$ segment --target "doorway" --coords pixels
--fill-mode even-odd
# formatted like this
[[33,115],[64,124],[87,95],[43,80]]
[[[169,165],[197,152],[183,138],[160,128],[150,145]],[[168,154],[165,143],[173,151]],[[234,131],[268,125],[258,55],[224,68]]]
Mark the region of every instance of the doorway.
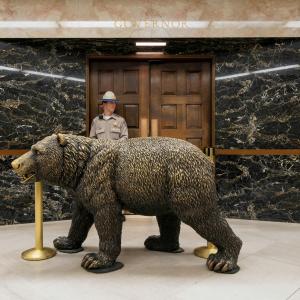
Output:
[[187,140],[202,149],[214,146],[214,64],[213,57],[194,56],[146,55],[134,55],[113,57],[109,56],[91,56],[87,58],[87,135],[89,135],[91,120],[100,113],[100,106],[97,102],[107,90],[112,90],[120,101],[117,107],[116,113],[124,117],[128,126],[129,138],[152,136],[168,136]]

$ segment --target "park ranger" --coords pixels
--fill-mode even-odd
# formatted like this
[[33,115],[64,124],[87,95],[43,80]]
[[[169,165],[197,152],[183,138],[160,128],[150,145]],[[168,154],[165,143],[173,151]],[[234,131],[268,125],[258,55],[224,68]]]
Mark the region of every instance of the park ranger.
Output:
[[112,91],[107,91],[103,96],[101,100],[102,102],[103,113],[95,117],[92,122],[90,133],[90,137],[99,139],[104,138],[114,140],[124,140],[128,139],[128,130],[127,125],[125,119],[121,116],[114,113],[115,109],[116,109],[116,105],[119,101],[115,95]]
[[[116,105],[119,101],[115,95],[112,91],[107,91],[103,96],[101,100],[102,102],[103,113],[95,117],[92,122],[90,133],[90,137],[93,138],[102,139],[102,138],[114,140],[128,140],[128,130],[126,122],[124,118],[114,113]],[[126,221],[125,214],[124,216],[124,211],[122,215],[122,220]]]

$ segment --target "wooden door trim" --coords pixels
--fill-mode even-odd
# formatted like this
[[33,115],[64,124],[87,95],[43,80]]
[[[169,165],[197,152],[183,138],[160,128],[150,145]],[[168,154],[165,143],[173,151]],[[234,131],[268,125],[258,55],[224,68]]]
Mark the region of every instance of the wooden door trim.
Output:
[[215,73],[216,67],[215,56],[212,56],[211,59],[211,139],[212,147],[215,148],[216,142],[216,126],[215,121],[216,117],[215,110],[216,112],[215,105],[215,77],[216,71]]
[[172,60],[176,61],[187,60],[191,61],[192,60],[207,60],[212,59],[215,57],[212,55],[180,55],[158,54],[141,54],[123,55],[119,55],[115,56],[111,55],[106,55],[90,54],[86,56],[87,60],[126,60],[124,61],[131,60],[142,60],[144,61],[156,59],[165,60]]
[[89,121],[90,113],[90,87],[89,83],[90,79],[90,60],[89,56],[86,56],[86,64],[85,68],[86,72],[85,76],[86,92],[86,119],[85,117],[86,123],[86,136],[89,137],[90,129]]
[[86,83],[86,136],[89,136],[90,126],[89,128],[90,100],[90,90],[89,86],[90,74],[90,65],[91,61],[97,60],[110,61],[108,60],[115,61],[121,60],[124,61],[145,61],[158,60],[179,62],[182,61],[210,61],[211,65],[211,84],[210,88],[211,100],[211,105],[210,109],[211,113],[211,130],[210,134],[211,142],[211,147],[215,147],[215,55],[180,55],[158,54],[143,54],[121,55],[114,56],[112,55],[108,55],[90,54],[86,56],[86,77],[85,75]]
[[16,155],[22,155],[27,152],[31,150],[29,149],[3,149],[5,150],[0,150],[0,156],[13,155],[13,156]]

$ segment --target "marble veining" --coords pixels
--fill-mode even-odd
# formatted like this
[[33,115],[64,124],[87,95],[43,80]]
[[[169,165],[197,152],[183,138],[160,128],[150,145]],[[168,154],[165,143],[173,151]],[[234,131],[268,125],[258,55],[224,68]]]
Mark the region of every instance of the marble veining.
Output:
[[[34,184],[21,184],[19,179],[12,170],[10,164],[15,158],[15,156],[0,156],[0,225],[9,224],[26,223],[34,221]],[[73,196],[71,192],[63,189],[57,186],[53,186],[45,184],[43,186],[43,219],[47,221],[68,219],[71,217]]]
[[300,222],[300,157],[295,155],[285,156],[281,155],[243,156],[231,156],[221,156],[217,158],[216,169],[217,186],[219,197],[219,204],[226,217],[275,221]]

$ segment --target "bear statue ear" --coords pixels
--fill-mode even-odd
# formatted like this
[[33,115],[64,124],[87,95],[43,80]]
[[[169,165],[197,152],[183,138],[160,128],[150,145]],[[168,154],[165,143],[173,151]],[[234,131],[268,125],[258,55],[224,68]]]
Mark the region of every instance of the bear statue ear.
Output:
[[66,138],[64,134],[58,133],[57,135],[57,139],[58,143],[62,146],[64,146],[68,143],[67,142]]

